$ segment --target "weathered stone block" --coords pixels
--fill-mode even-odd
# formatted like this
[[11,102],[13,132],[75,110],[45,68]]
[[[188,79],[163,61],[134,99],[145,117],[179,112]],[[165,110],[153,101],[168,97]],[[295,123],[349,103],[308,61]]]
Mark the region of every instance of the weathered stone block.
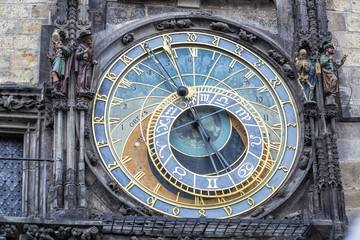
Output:
[[357,138],[355,136],[360,134],[360,132],[354,129],[352,134],[350,134],[344,138],[339,138],[338,141],[338,146],[339,156],[341,160],[348,161],[360,161],[360,147],[359,149],[360,144],[360,140],[355,140],[350,137],[354,137]]
[[359,67],[360,65],[360,59],[357,54],[353,54],[359,50],[357,49],[349,49],[351,48],[344,50],[343,53],[344,54],[348,55],[347,60],[345,64],[349,67],[353,66],[355,67]]
[[345,194],[345,206],[349,208],[354,208],[359,207],[360,197],[360,189],[353,189],[355,190],[346,189]]
[[360,1],[351,1],[351,8],[352,12],[360,12]]
[[107,11],[108,21],[106,21],[110,24],[118,24],[125,21],[136,19],[140,18],[145,16],[145,7],[141,4],[126,4],[128,5],[120,4],[111,4],[112,7],[108,7]]
[[18,23],[18,21],[16,20],[7,20],[5,21],[0,21],[0,34],[16,34],[18,30],[16,27]]
[[[360,173],[359,175],[360,169],[360,162],[351,162],[344,160],[346,159],[341,159],[340,164],[343,185],[345,189],[353,189],[357,188],[360,189],[359,183],[360,181]],[[344,124],[343,122],[342,126]]]
[[37,35],[18,35],[14,40],[14,48],[19,49],[38,49],[39,45],[39,36]]
[[3,48],[13,48],[14,46],[13,41],[14,43],[14,36],[12,35],[0,35],[0,49]]
[[9,17],[12,18],[28,18],[30,17],[29,6],[24,4],[16,4],[12,5],[9,5]]
[[340,13],[328,12],[328,18],[330,26],[329,26],[332,31],[346,31],[345,15],[344,13]]
[[31,10],[31,17],[36,18],[48,18],[49,16],[50,6],[48,5],[32,5]]
[[[200,6],[200,2],[202,1],[198,0],[178,0],[177,4],[178,4],[179,7],[184,7],[195,8],[199,8]],[[208,2],[207,0],[206,2]]]
[[10,70],[4,70],[0,71],[0,84],[13,83],[15,82],[13,82],[14,78],[14,75],[12,71]]
[[[360,207],[356,208],[346,208],[346,214],[350,224],[355,221],[355,219],[359,218],[360,214]],[[356,227],[359,228],[359,226]]]
[[327,4],[326,5],[328,10],[342,11],[346,11],[350,10],[350,1],[348,0],[326,0]]
[[3,50],[2,48],[1,52],[2,54],[0,56],[0,69],[6,69],[10,67],[10,51],[8,50]]
[[38,63],[38,53],[35,51],[16,51],[11,57],[11,63],[13,67],[19,67],[30,68],[35,67]]
[[249,9],[251,6],[251,1],[249,0],[229,0],[228,3],[228,5],[229,9],[235,8],[233,9]]
[[346,18],[348,29],[348,31],[360,31],[360,14],[347,14]]
[[35,79],[36,79],[35,74],[35,68],[33,69],[21,69],[13,70],[14,76],[14,82],[17,84],[32,84],[30,85],[36,84]]
[[355,33],[349,33],[343,34],[343,38],[345,39],[346,48],[360,48],[360,31],[359,33]]
[[256,16],[251,14],[237,15],[239,14],[235,11],[231,11],[231,17],[234,21],[239,22],[250,27],[255,27],[271,33],[274,34],[278,34],[277,23],[276,13],[275,16],[259,16],[261,15]]
[[31,20],[27,19],[29,20],[22,20],[21,23],[21,33],[24,34],[35,34],[40,33],[40,29],[42,24],[42,21],[40,20]]
[[8,5],[4,4],[1,4],[0,7],[0,17],[4,17],[4,18],[8,17]]
[[203,8],[211,8],[222,9],[226,9],[227,7],[227,1],[225,0],[209,0],[205,1],[202,1],[201,6]]

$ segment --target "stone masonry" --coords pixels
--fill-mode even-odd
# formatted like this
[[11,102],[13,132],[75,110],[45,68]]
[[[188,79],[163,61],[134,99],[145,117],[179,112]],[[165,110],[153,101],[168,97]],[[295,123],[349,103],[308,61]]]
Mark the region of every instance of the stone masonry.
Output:
[[0,1],[0,50],[1,54],[0,59],[0,84],[14,84],[35,85],[38,83],[39,75],[39,63],[40,55],[45,53],[40,52],[40,33],[42,25],[49,25],[49,19],[56,9],[56,0],[28,0],[22,1],[12,0],[10,1]]
[[339,125],[338,145],[345,195],[347,215],[350,221],[360,214],[360,181],[359,177],[360,167],[360,139],[359,134],[360,126],[359,122],[360,118],[360,83],[359,79],[360,73],[360,61],[357,53],[360,49],[360,2],[352,0],[327,0],[327,10],[329,22],[329,29],[333,34],[333,41],[336,46],[336,58],[340,58],[342,55],[347,54],[348,58],[345,64],[339,71],[340,77],[340,99],[341,113],[343,121]]

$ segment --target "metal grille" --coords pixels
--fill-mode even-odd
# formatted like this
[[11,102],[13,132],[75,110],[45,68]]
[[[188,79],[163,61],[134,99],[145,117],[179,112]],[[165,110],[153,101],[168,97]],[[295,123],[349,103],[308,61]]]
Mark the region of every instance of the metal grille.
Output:
[[102,230],[105,232],[117,234],[135,234],[133,233],[151,235],[177,236],[184,235],[196,236],[215,237],[230,237],[234,236],[239,237],[273,237],[277,236],[288,237],[292,237],[303,236],[310,226],[310,221],[306,219],[300,220],[274,220],[252,219],[210,219],[202,218],[198,219],[190,218],[176,218],[142,217],[137,217],[121,216],[117,217],[107,216],[107,223]]
[[[22,161],[0,160],[0,216],[21,216],[21,212],[22,192]],[[10,138],[0,137],[0,157],[13,158],[23,158],[23,142],[21,138]]]

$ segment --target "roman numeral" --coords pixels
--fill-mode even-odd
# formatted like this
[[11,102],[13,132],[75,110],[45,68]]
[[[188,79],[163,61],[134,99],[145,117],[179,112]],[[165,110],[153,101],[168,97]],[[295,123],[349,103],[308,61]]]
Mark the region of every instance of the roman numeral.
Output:
[[196,196],[195,197],[194,201],[195,199],[195,205],[205,205],[205,204],[202,197]]
[[121,58],[120,56],[120,60],[127,65],[129,65],[133,59],[125,55],[124,54]]
[[111,107],[118,106],[122,105],[124,102],[124,100],[120,98],[114,97],[113,98],[111,103]]
[[190,55],[193,57],[198,57],[198,48],[189,48]]
[[270,149],[277,151],[281,150],[280,149],[280,142],[273,142],[271,143],[270,144]]
[[[135,180],[139,181],[144,175],[145,177],[145,172],[144,172],[141,170],[139,170],[134,176]],[[125,185],[125,190],[129,191],[135,184],[135,182],[131,181],[130,182],[126,187]]]
[[233,68],[236,62],[237,61],[233,59],[229,65],[230,68]]
[[114,163],[108,165],[107,167],[109,171],[112,171],[117,168],[120,167],[120,166],[116,160],[115,159]]
[[251,80],[249,79],[251,78],[256,74],[254,72],[250,71],[246,74],[245,73],[245,77],[247,80]]
[[120,81],[119,86],[120,87],[126,89],[130,87],[132,83],[133,82],[128,81],[128,80],[124,78]]
[[144,71],[140,69],[138,65],[134,66],[132,70],[138,75],[140,76]]

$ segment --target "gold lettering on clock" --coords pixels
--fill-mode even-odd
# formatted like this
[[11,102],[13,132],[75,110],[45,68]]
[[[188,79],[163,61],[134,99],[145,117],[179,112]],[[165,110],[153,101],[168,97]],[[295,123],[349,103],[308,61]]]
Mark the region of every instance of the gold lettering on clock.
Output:
[[188,36],[187,41],[190,42],[195,42],[197,39],[197,35],[194,33],[187,33]]
[[124,54],[121,58],[120,56],[120,60],[127,65],[129,65],[133,60],[133,59],[125,55]]
[[120,87],[125,89],[129,88],[132,84],[132,82],[128,81],[128,80],[124,78],[120,81],[119,86]]
[[97,144],[99,148],[105,147],[110,145],[108,143],[107,141],[100,141],[102,142],[98,141]]
[[251,78],[256,74],[254,72],[250,70],[246,75],[245,73],[245,77],[247,80],[251,80],[249,79]]
[[122,105],[124,102],[124,100],[120,98],[114,97],[113,98],[111,103],[111,107],[118,106]]
[[247,202],[250,206],[254,206],[255,202],[252,198],[248,198],[247,201]]
[[[134,176],[135,180],[139,181],[144,175],[145,177],[145,172],[144,172],[141,170],[139,170]],[[129,191],[135,184],[135,182],[134,181],[130,181],[130,183],[129,184],[125,186],[125,190]]]
[[196,196],[194,197],[195,203],[195,205],[205,205],[205,203],[202,197]]
[[204,209],[200,209],[199,212],[199,216],[201,216],[206,217],[205,210]]
[[236,62],[236,61],[234,58],[229,65],[229,68],[233,68]]
[[226,206],[222,208],[226,211],[226,212],[228,216],[231,216],[232,212],[232,208],[230,206]]
[[281,82],[276,75],[275,79],[272,79],[269,81],[273,88],[274,88],[279,85],[281,84]]
[[198,57],[198,48],[189,48],[189,50],[190,54],[193,58]]
[[180,213],[180,209],[178,207],[174,207],[172,211],[174,216],[176,216]]
[[272,193],[273,191],[274,193],[275,189],[273,186],[269,186],[268,182],[266,185],[267,188],[272,189]]
[[115,73],[111,73],[109,70],[105,76],[105,78],[113,82],[115,82],[117,77]]
[[100,95],[99,92],[96,96],[96,100],[105,101],[107,100],[107,95]]
[[277,169],[282,170],[285,172],[288,172],[289,171],[287,167],[285,166],[281,166]]
[[116,160],[115,159],[114,163],[108,165],[107,167],[109,171],[112,171],[117,168],[120,167],[120,166]]
[[258,68],[265,64],[261,59],[258,59],[258,62],[254,63],[254,65],[257,69]]
[[102,118],[98,117],[95,117],[94,120],[94,124],[104,124],[104,116],[100,117]]
[[289,124],[286,126],[290,127],[288,126],[296,127],[297,126],[296,122],[295,124],[287,123]]
[[[147,200],[147,202],[152,208],[157,200],[157,198],[153,196],[151,198],[150,196]],[[153,191],[156,193],[158,192],[161,187],[161,184],[158,183]]]
[[132,70],[138,75],[140,76],[144,71],[139,68],[139,65],[135,65],[137,66],[134,66]]
[[220,38],[221,37],[218,37],[214,36],[214,41],[211,43],[215,46],[219,46]]
[[128,162],[132,160],[132,158],[128,156],[123,157],[121,160],[120,160],[122,164],[126,164]]
[[237,48],[233,51],[237,54],[239,55],[237,56],[241,56],[243,51],[244,51],[244,48],[241,46],[237,44],[236,45]]

